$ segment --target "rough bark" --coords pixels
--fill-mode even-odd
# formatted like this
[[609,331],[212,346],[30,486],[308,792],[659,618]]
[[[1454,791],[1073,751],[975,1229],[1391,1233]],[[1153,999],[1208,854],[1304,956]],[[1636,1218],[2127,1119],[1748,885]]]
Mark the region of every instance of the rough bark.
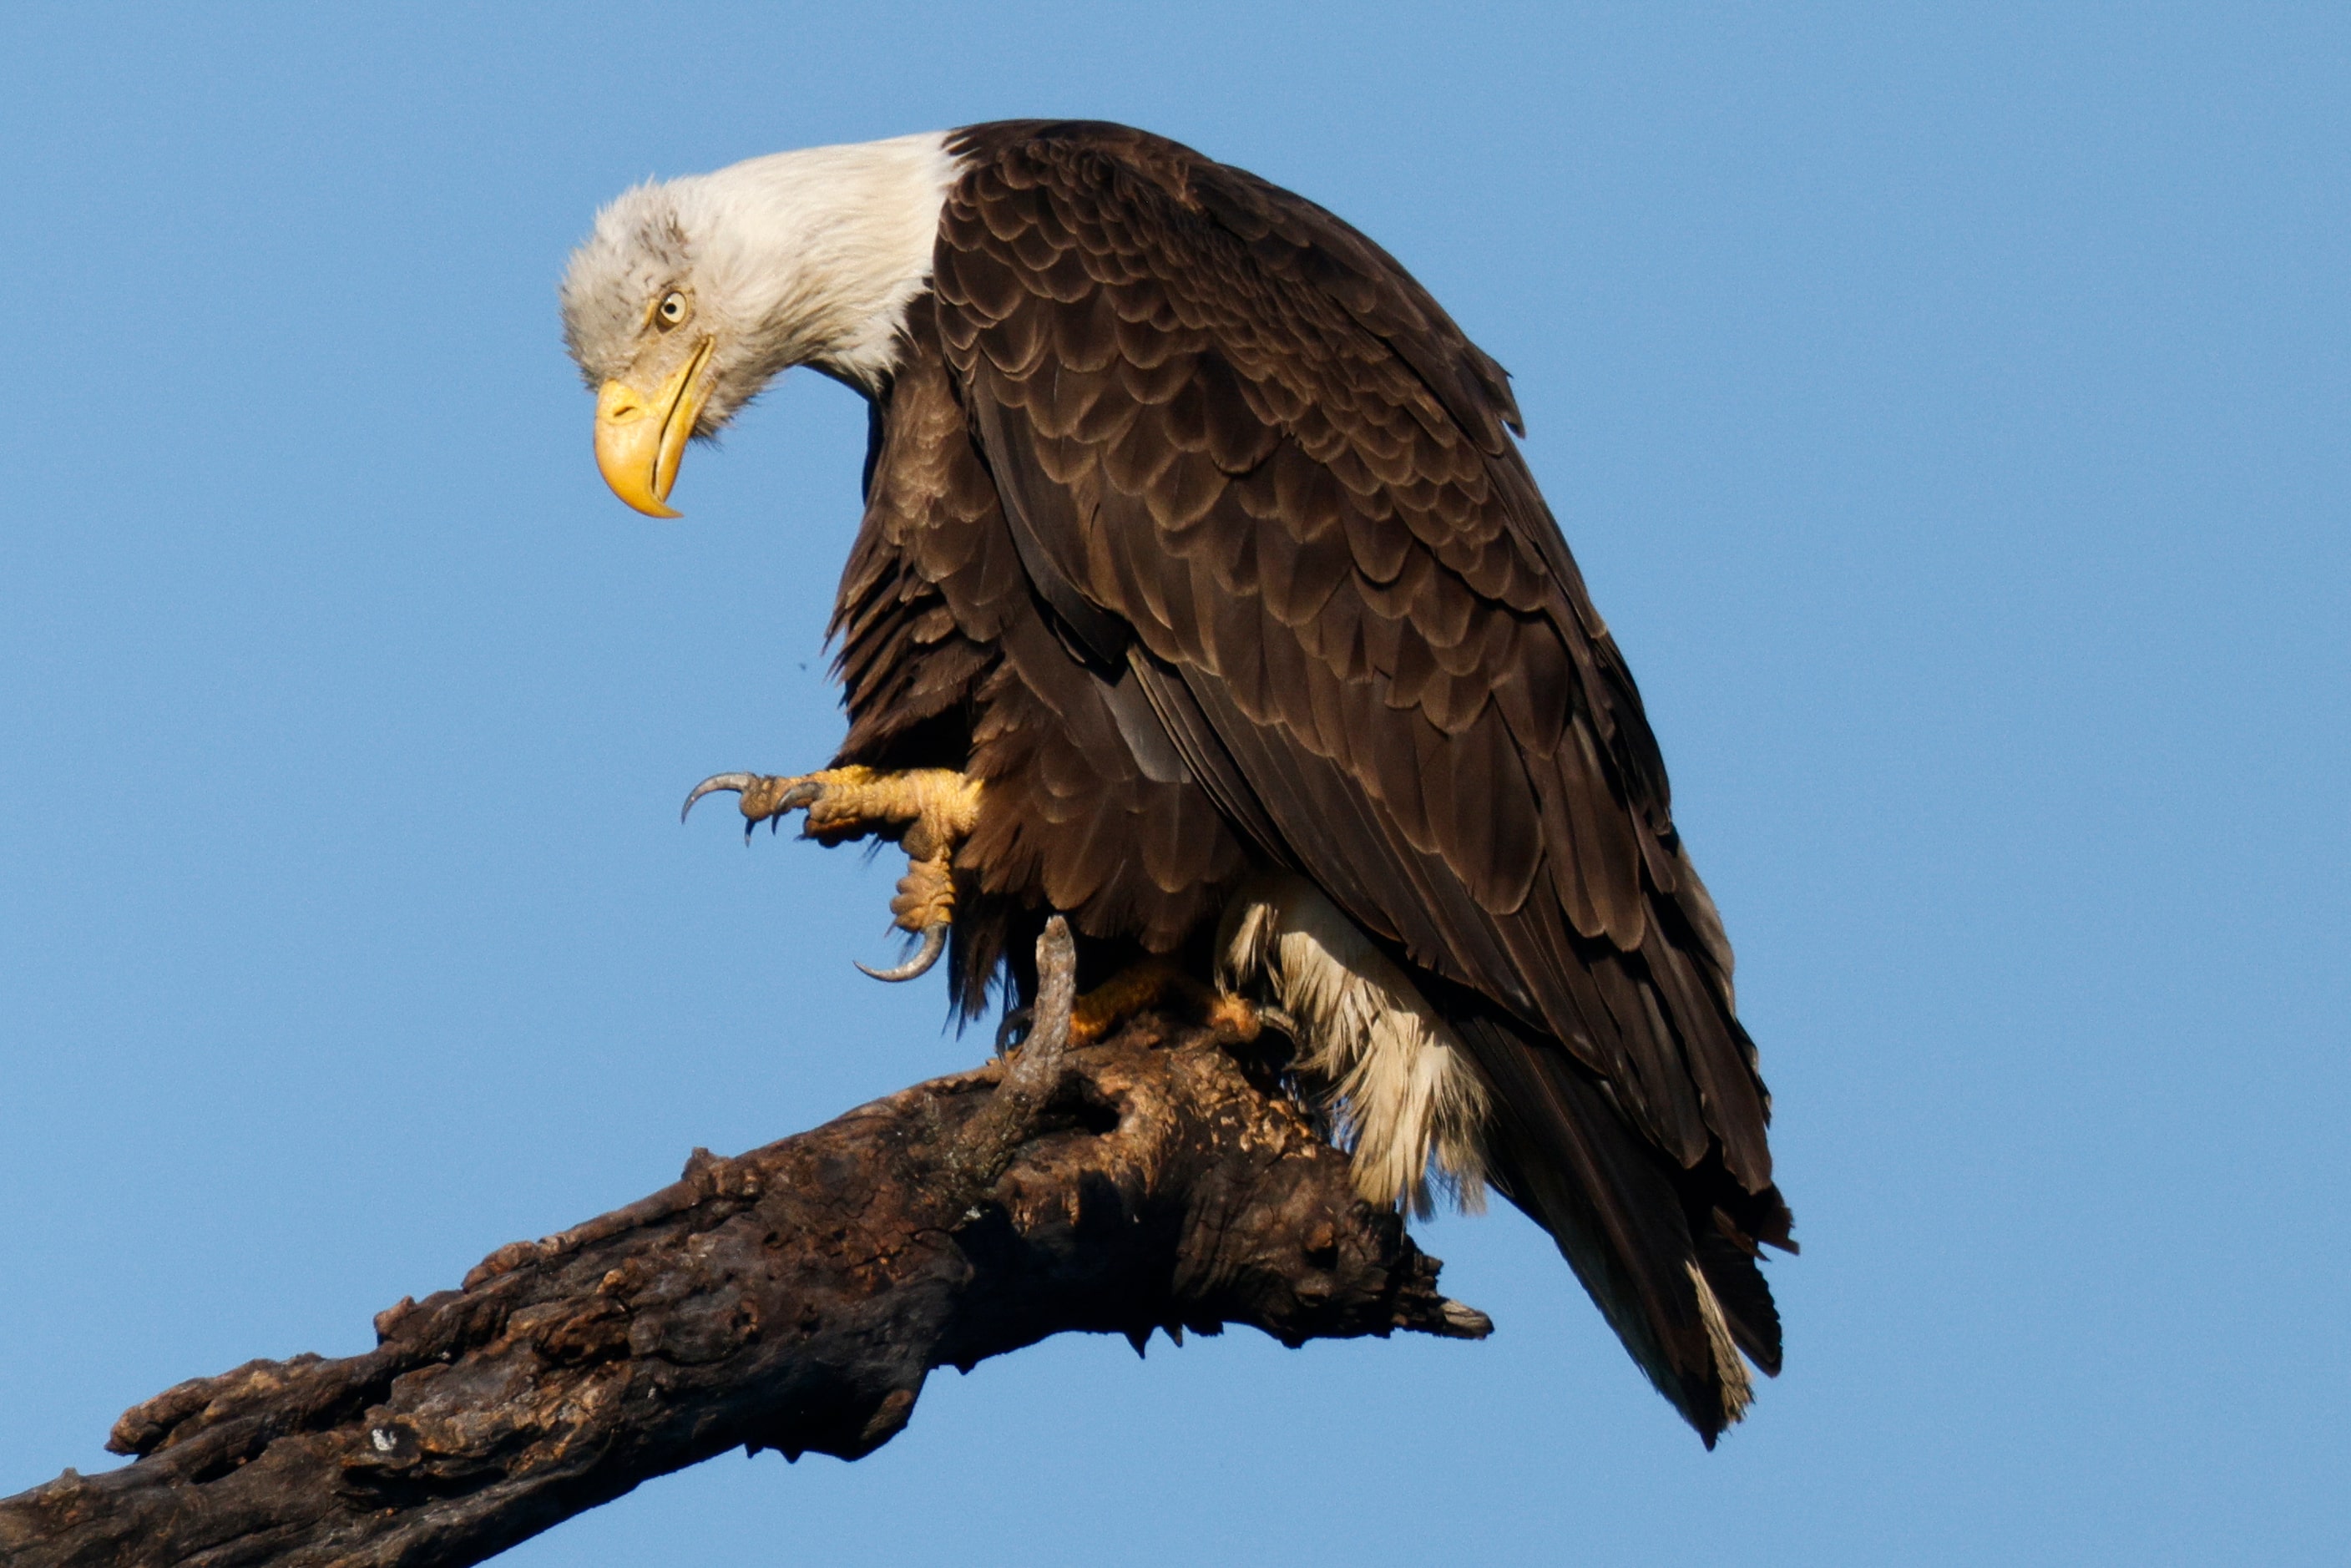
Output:
[[0,1556],[12,1565],[285,1564],[470,1564],[650,1479],[737,1447],[862,1458],[903,1429],[932,1367],[964,1367],[1064,1331],[1206,1333],[1249,1323],[1288,1343],[1405,1330],[1478,1338],[1487,1320],[1437,1291],[1437,1263],[1352,1192],[1345,1156],[1322,1142],[1279,1086],[1277,1066],[1226,1035],[1148,1014],[1098,1046],[1066,1044],[1066,963],[1029,1043],[1008,1061],[914,1086],[816,1129],[732,1159],[695,1151],[681,1180],[653,1196],[543,1240],[502,1247],[452,1290],[378,1314],[378,1348],[356,1357],[261,1361],[172,1388],[123,1415],[109,1445],[138,1461],[105,1475],[64,1477],[0,1503]]

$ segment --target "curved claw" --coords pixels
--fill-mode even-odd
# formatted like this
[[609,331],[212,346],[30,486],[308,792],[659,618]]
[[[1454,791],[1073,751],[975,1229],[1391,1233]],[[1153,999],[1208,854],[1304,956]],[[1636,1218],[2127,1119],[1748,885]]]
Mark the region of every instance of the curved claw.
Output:
[[1033,1030],[1035,1008],[1025,1006],[1006,1012],[998,1030],[995,1044],[996,1054],[1003,1056],[1015,1047],[1022,1043]]
[[705,795],[724,790],[743,793],[758,782],[758,776],[745,772],[731,772],[711,776],[695,786],[686,799],[681,810],[681,822],[686,821],[695,804]]
[[945,949],[948,927],[947,922],[940,921],[926,926],[922,934],[921,947],[903,964],[888,969],[876,969],[857,961],[856,967],[873,979],[893,983],[910,981],[926,973],[935,963]]

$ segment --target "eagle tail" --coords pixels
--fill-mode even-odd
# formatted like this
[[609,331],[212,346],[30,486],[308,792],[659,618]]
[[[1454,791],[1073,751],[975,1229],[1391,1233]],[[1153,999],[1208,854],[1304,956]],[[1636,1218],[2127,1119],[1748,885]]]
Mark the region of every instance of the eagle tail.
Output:
[[1554,1042],[1536,1039],[1511,1020],[1473,1006],[1451,1019],[1496,1091],[1488,1158],[1494,1186],[1548,1230],[1638,1365],[1711,1448],[1724,1428],[1740,1419],[1753,1395],[1748,1363],[1772,1375],[1781,1366],[1781,1323],[1754,1249],[1759,1239],[1789,1248],[1788,1216],[1774,1189],[1745,1195],[1712,1158],[1687,1171],[1638,1137],[1610,1103],[1604,1088]]

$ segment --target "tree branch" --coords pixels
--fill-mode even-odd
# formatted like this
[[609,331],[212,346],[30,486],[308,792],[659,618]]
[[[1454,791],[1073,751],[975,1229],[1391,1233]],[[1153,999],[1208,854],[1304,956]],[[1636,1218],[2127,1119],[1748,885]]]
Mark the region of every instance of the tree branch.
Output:
[[92,1478],[74,1473],[0,1503],[0,1555],[16,1566],[342,1564],[441,1568],[474,1563],[651,1479],[739,1446],[862,1458],[902,1430],[932,1367],[970,1365],[1061,1332],[1215,1332],[1249,1323],[1288,1343],[1406,1330],[1474,1339],[1490,1329],[1484,1316],[1437,1293],[1437,1263],[1352,1192],[1345,1156],[1322,1143],[1279,1087],[1278,1069],[1228,1037],[1149,1014],[1098,1046],[1068,1045],[1068,937],[1050,934],[1039,951],[1046,988],[1029,1044],[1006,1062],[912,1087],[810,1132],[728,1160],[696,1150],[677,1184],[548,1239],[500,1248],[462,1286],[378,1314],[378,1348],[356,1357],[261,1361],[172,1388],[123,1415],[108,1445],[138,1462]]

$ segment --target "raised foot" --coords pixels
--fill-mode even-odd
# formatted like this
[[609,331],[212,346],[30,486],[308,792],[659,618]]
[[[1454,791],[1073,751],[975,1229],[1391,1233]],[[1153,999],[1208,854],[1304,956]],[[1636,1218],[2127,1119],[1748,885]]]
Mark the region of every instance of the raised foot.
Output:
[[694,787],[680,814],[683,821],[701,798],[717,791],[736,791],[747,834],[760,821],[778,822],[793,810],[806,810],[805,835],[831,844],[874,835],[899,840],[915,858],[927,858],[962,840],[977,821],[980,783],[954,770],[931,768],[881,772],[860,765],[795,776],[762,776],[741,771],[714,775]]
[[911,862],[890,905],[896,926],[920,937],[922,945],[905,963],[887,970],[857,966],[873,977],[890,981],[911,980],[928,971],[943,952],[953,915],[952,856],[977,821],[980,782],[949,769],[912,769],[890,773],[852,766],[799,776],[763,776],[739,772],[716,775],[696,785],[685,800],[681,821],[705,795],[721,791],[737,792],[747,844],[753,829],[763,820],[776,825],[793,810],[805,810],[804,835],[831,845],[872,835],[898,841]]

